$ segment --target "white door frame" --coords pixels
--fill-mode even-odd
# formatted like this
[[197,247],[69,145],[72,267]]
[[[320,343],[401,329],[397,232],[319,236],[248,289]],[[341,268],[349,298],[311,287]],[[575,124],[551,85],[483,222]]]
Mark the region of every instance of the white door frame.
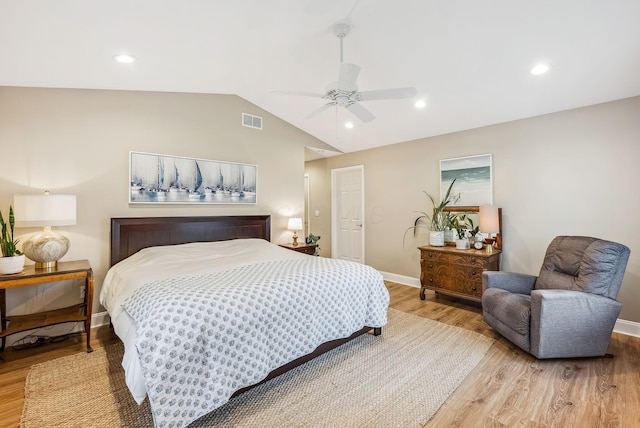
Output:
[[304,176],[305,196],[304,207],[304,223],[305,229],[304,233],[305,239],[311,232],[311,225],[310,202],[311,197],[310,192],[310,178],[308,173],[305,173]]
[[339,221],[338,214],[338,193],[336,190],[336,177],[338,173],[353,170],[359,170],[361,175],[361,201],[362,233],[361,232],[362,263],[365,264],[365,229],[364,225],[365,217],[365,193],[364,170],[364,165],[353,166],[333,169],[331,171],[331,205],[332,209],[331,226],[332,257],[338,253],[339,228],[338,225]]

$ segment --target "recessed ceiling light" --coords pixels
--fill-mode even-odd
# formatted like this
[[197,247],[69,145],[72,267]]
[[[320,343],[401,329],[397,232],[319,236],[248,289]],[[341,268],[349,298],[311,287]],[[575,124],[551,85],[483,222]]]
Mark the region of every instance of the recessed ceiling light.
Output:
[[548,65],[544,64],[538,64],[532,68],[530,72],[535,75],[540,75],[546,73],[549,69]]
[[114,57],[115,61],[120,62],[118,63],[129,64],[135,62],[136,58],[134,56],[127,54],[119,54],[115,56]]
[[426,105],[427,105],[425,100],[419,100],[415,102],[414,106],[417,108],[421,109],[426,107]]
[[347,128],[350,129],[354,128],[354,126],[353,122],[349,122],[351,121],[347,122],[343,125]]

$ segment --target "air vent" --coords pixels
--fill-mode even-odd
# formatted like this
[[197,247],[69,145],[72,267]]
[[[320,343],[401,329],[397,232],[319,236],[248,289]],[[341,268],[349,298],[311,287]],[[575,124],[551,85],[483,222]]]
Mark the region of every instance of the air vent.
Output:
[[262,130],[262,117],[251,115],[246,113],[242,113],[242,124],[243,126]]

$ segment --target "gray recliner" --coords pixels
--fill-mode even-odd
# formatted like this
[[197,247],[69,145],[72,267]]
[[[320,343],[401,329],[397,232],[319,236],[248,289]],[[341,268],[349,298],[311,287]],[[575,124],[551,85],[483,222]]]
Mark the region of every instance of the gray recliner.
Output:
[[616,299],[624,274],[630,252],[629,248],[620,244],[595,238],[574,236],[559,236],[552,241],[547,250],[539,276],[505,272],[483,271],[483,287],[482,304],[484,320],[502,335],[516,345],[539,359],[600,356],[605,355],[614,326],[622,306]]

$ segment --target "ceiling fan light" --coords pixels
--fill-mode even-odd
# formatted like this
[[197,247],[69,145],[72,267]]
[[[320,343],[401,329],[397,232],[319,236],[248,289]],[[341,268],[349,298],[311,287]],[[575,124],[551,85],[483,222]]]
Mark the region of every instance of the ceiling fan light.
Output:
[[134,56],[127,54],[118,54],[113,57],[116,62],[124,64],[129,64],[135,62],[136,58]]
[[541,63],[536,65],[530,70],[531,74],[536,75],[540,75],[545,73],[549,70],[549,66],[545,64]]
[[416,108],[421,109],[426,107],[426,105],[427,105],[425,100],[417,100],[414,105]]
[[354,126],[353,122],[349,121],[347,121],[347,123],[346,121],[344,125],[345,127],[345,128],[349,129],[353,129],[354,127]]

